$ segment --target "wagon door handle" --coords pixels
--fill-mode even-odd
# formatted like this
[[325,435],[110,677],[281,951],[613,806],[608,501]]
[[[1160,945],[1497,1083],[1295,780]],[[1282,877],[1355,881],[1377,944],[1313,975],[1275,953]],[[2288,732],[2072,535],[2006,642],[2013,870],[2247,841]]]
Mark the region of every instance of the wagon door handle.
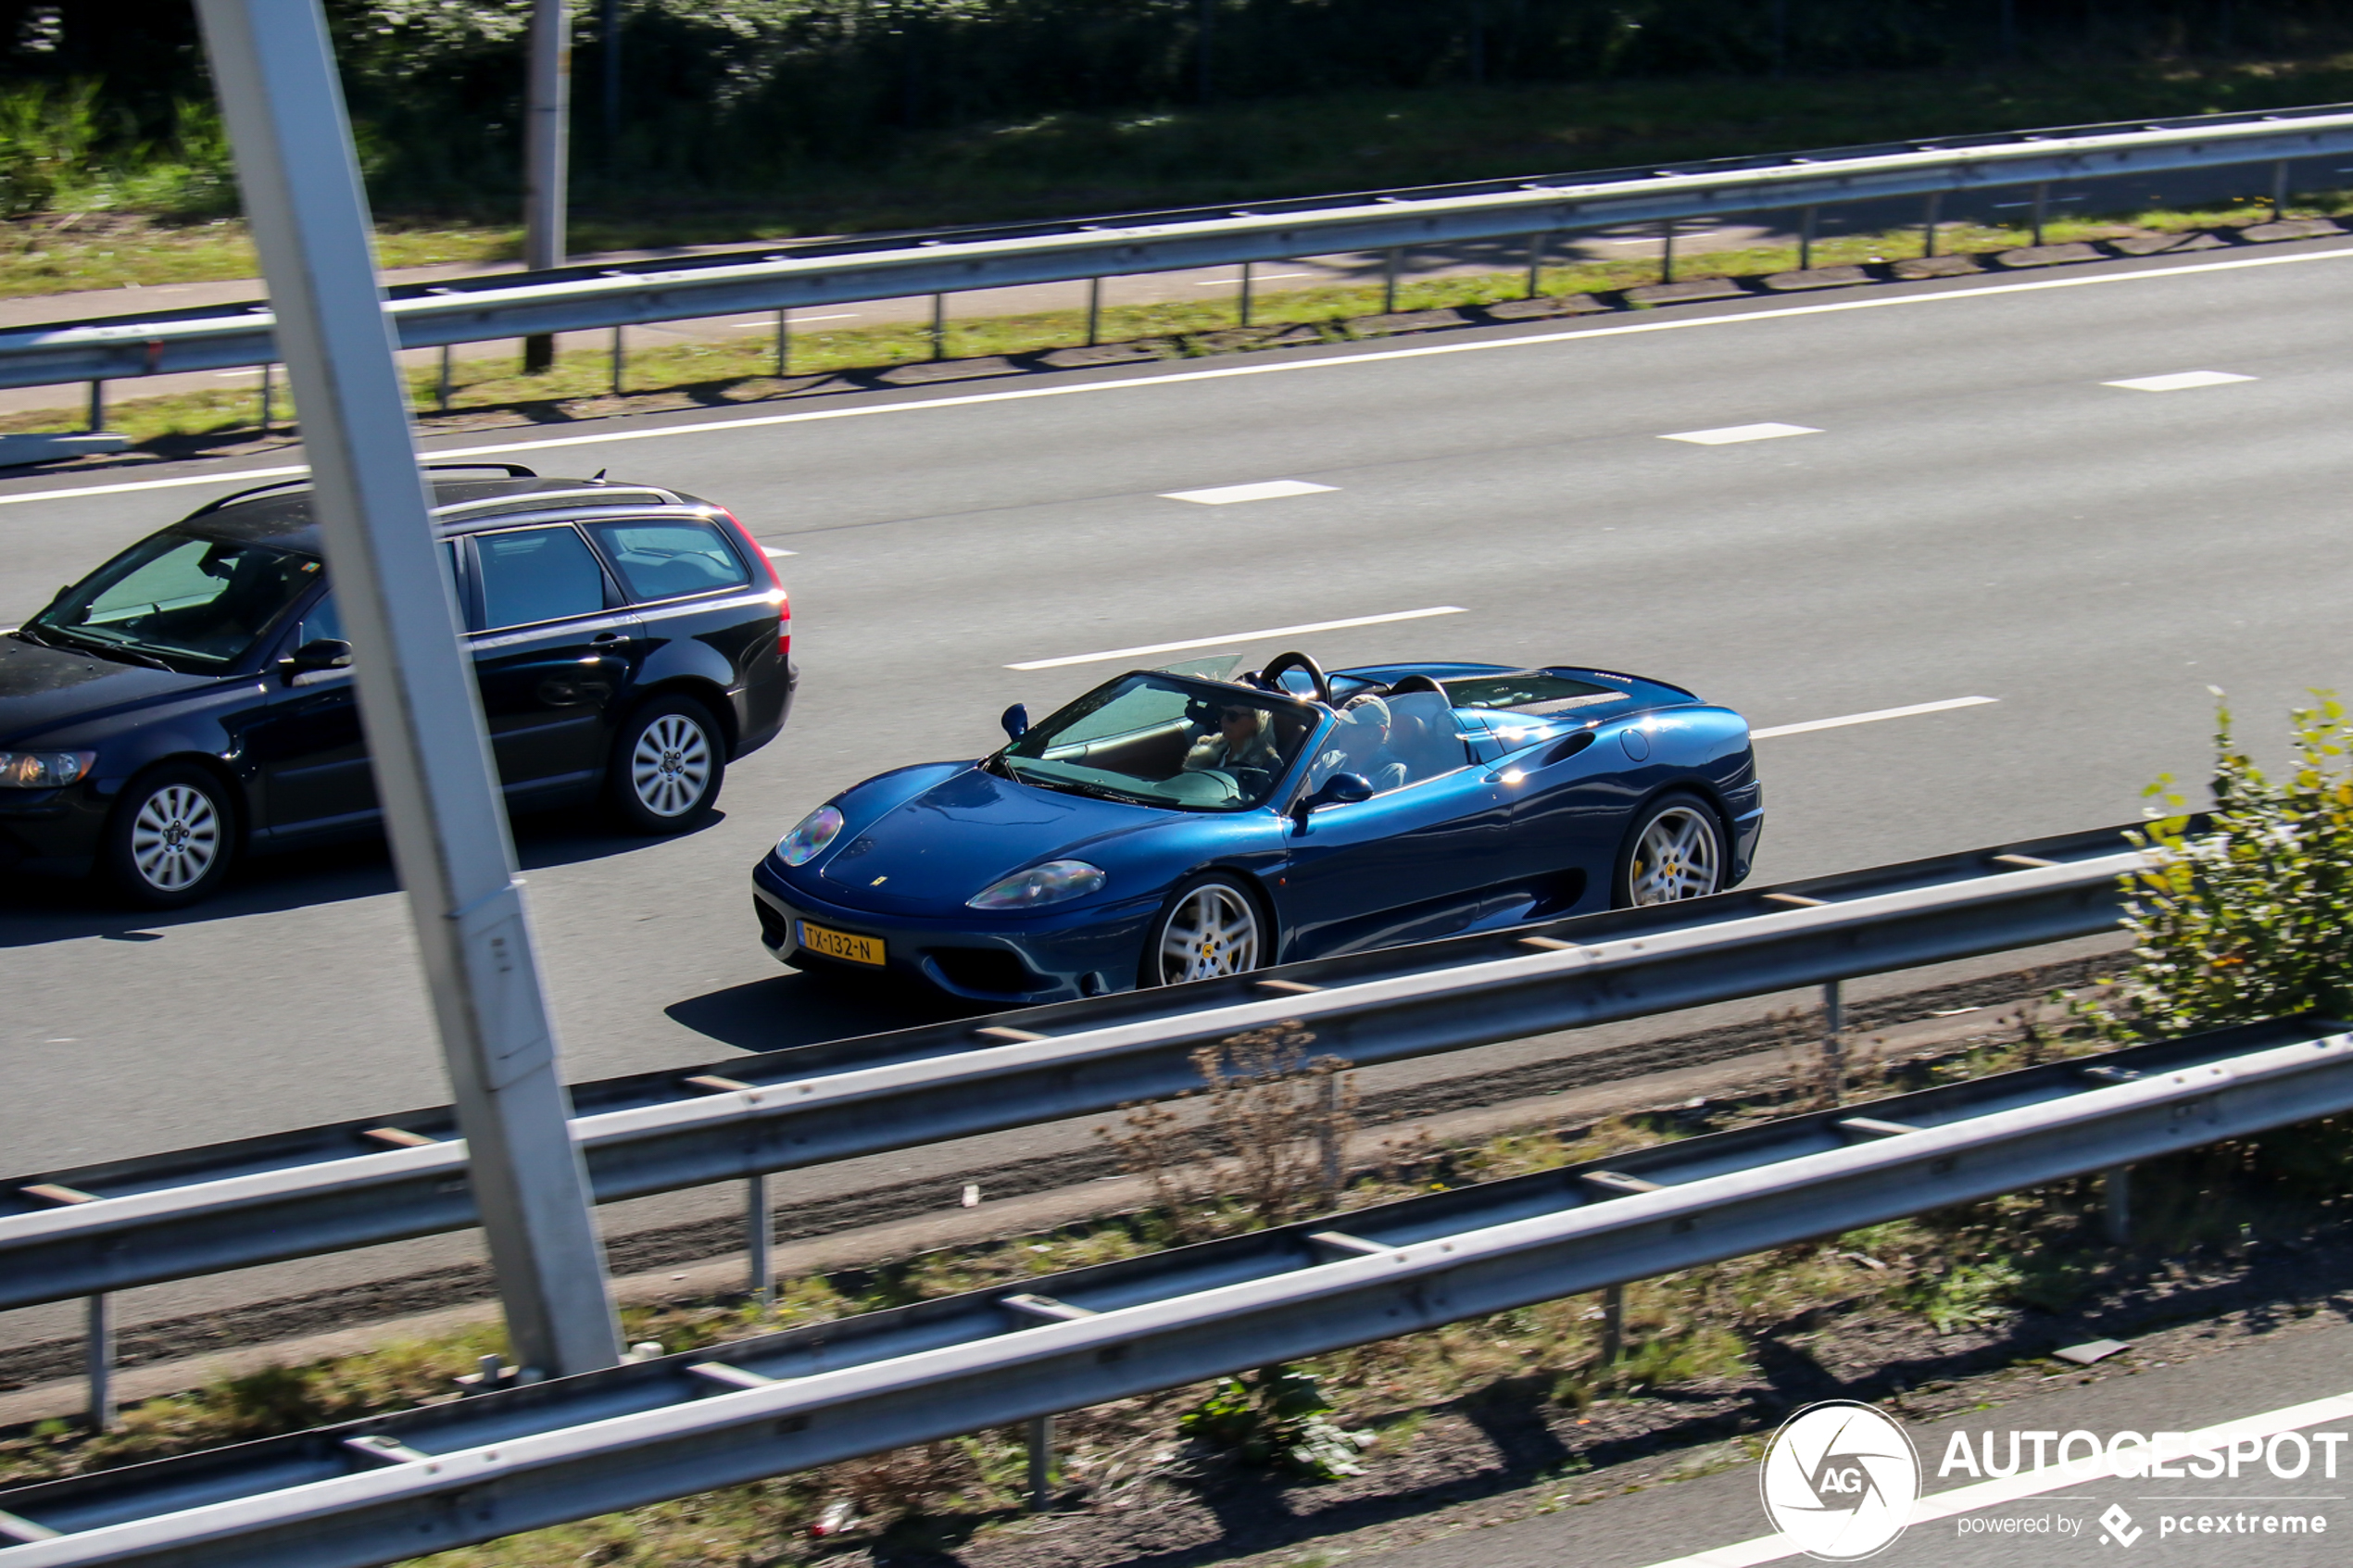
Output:
[[596,634],[592,639],[592,645],[608,645],[624,640],[624,634],[617,632],[605,632]]

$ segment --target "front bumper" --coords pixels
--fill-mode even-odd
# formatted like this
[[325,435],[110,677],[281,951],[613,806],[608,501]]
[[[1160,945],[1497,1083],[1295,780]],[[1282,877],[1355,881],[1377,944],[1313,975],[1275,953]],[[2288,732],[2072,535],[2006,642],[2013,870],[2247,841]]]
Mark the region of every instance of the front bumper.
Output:
[[86,780],[61,788],[31,791],[0,790],[0,868],[50,875],[76,876],[86,874],[94,866],[101,844],[111,802],[98,796],[94,781]]
[[[877,975],[917,982],[955,997],[1010,1006],[1027,1006],[1131,989],[1137,985],[1145,932],[1159,907],[1155,899],[1101,905],[1084,902],[1066,909],[1017,918],[922,916],[882,913],[843,906],[807,887],[779,866],[772,853],[754,867],[754,904],[763,947],[781,961],[799,969]],[[836,959],[803,948],[798,938],[802,919],[845,934],[877,938],[885,945],[886,962],[878,967]]]

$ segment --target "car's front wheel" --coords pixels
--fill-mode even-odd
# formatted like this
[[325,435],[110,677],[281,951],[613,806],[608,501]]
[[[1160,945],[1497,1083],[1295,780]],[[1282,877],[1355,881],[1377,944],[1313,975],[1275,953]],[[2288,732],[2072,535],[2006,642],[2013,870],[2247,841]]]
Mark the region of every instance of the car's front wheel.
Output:
[[617,735],[608,779],[608,793],[616,812],[625,823],[640,833],[664,834],[683,832],[698,824],[711,811],[724,782],[725,760],[722,734],[705,708],[691,698],[673,695],[656,699],[633,714]]
[[1224,872],[1210,872],[1184,883],[1171,898],[1151,928],[1143,958],[1141,983],[1147,986],[1177,984],[1244,972],[1261,967],[1271,956],[1272,940],[1254,897],[1239,879]]
[[235,824],[228,791],[214,774],[193,764],[169,764],[140,775],[121,793],[108,820],[103,856],[105,868],[117,889],[132,903],[146,908],[175,908],[193,904],[213,894],[227,877],[236,848]]
[[1726,886],[1725,838],[1718,815],[1706,802],[1691,794],[1677,792],[1655,799],[1639,814],[1621,848],[1615,872],[1614,906],[1620,908],[1651,906],[1712,895]]

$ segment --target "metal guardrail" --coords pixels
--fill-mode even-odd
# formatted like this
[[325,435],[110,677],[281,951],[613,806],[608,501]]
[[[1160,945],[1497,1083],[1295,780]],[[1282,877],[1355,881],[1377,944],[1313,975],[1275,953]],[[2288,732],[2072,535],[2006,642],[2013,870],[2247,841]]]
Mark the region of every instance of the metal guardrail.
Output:
[[[2206,168],[2274,163],[2274,194],[2284,192],[2291,160],[2353,153],[2353,106],[2336,106],[2034,131],[1686,163],[1661,169],[1617,169],[1017,225],[963,228],[754,248],[698,257],[515,273],[393,289],[385,304],[404,348],[805,307],[1462,242],[1527,239],[1533,267],[1547,237],[1576,231]],[[256,304],[0,331],[0,387],[89,382],[265,364],[278,358],[268,306]]]
[[[1192,1052],[1242,1032],[1294,1019],[1315,1035],[1315,1051],[1365,1066],[2095,934],[2116,924],[2120,877],[2143,862],[2115,828],[1725,895],[1264,971],[1232,979],[1082,1001],[575,1087],[573,1131],[585,1156],[596,1201],[607,1202],[1089,1114],[1199,1086]],[[468,1227],[477,1222],[453,1114],[441,1108],[107,1165],[36,1173],[0,1186],[1,1310]]]
[[0,1568],[65,1568],[70,1564],[357,1568],[1365,1343],[2099,1171],[2353,1109],[2353,1038],[2302,1020],[2261,1024],[2001,1074],[1089,1268],[986,1290],[315,1431],[0,1492],[0,1530],[28,1543],[0,1550]]

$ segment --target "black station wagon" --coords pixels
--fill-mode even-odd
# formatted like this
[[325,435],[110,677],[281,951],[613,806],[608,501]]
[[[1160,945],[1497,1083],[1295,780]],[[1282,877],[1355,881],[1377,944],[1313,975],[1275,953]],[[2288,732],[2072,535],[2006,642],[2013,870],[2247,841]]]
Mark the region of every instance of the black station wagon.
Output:
[[[0,641],[0,866],[66,876],[103,872],[133,902],[155,908],[189,904],[217,889],[239,853],[291,849],[379,829],[379,812],[348,664],[351,660],[302,480],[225,496],[122,552]],[[542,479],[518,465],[488,464],[501,478],[432,477],[436,525],[468,632],[494,756],[510,810],[605,798],[624,825],[646,834],[677,833],[703,820],[719,793],[726,763],[767,743],[786,723],[795,685],[787,596],[768,558],[726,509],[671,489],[603,481]]]

